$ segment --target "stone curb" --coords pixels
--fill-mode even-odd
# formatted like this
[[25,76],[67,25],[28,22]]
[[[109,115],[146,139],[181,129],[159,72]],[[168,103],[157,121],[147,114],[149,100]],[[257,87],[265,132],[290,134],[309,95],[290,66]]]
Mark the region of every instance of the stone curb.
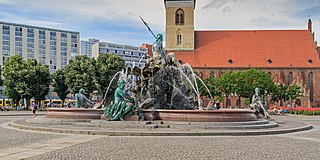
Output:
[[[5,111],[6,112],[8,113],[6,114],[0,112],[0,117],[16,116],[31,116],[32,118],[33,114],[31,110],[30,112],[25,111],[21,111],[21,113],[13,111],[15,112],[11,113],[10,114],[10,110],[9,112]],[[45,112],[37,112],[37,115],[40,116],[44,115],[47,113]]]
[[189,131],[181,132],[166,132],[162,131],[156,132],[152,132],[130,131],[116,131],[82,130],[76,130],[68,129],[54,128],[38,127],[19,124],[17,123],[20,121],[13,121],[8,123],[8,126],[21,129],[37,131],[48,132],[62,133],[75,134],[98,135],[119,136],[245,136],[262,135],[266,135],[281,134],[297,132],[302,131],[309,130],[313,128],[313,126],[309,124],[305,124],[305,125],[293,128],[282,129],[276,130],[250,131],[221,131],[221,130],[217,132],[196,132],[192,131],[188,132]]

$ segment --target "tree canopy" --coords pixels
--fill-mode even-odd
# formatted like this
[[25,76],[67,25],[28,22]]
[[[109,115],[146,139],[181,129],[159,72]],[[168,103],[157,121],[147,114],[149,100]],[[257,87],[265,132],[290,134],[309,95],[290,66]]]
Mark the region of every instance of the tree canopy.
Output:
[[18,54],[7,59],[4,69],[4,87],[5,85],[4,94],[6,95],[16,103],[18,102],[20,98],[26,98],[27,100],[33,97],[37,100],[41,100],[45,98],[45,95],[47,95],[49,90],[49,86],[51,79],[48,66],[40,63],[33,59],[26,61],[21,58]]
[[[115,54],[100,54],[98,58],[95,65],[96,69],[96,77],[97,87],[100,94],[100,95],[104,95],[104,94],[106,91],[111,80],[116,73],[122,70],[125,66],[125,61],[122,57]],[[110,91],[109,93],[113,93],[113,90],[115,90],[117,81],[114,81]]]
[[95,60],[91,59],[86,56],[76,56],[75,60],[70,60],[68,65],[65,68],[65,81],[68,87],[72,93],[77,93],[82,87],[86,92],[87,93],[91,93],[96,89],[95,76]]
[[56,92],[60,99],[64,102],[66,98],[69,93],[68,87],[65,81],[65,69],[60,69],[62,70],[58,70],[53,74],[52,79],[53,77],[52,85],[54,89],[52,90],[55,92]]

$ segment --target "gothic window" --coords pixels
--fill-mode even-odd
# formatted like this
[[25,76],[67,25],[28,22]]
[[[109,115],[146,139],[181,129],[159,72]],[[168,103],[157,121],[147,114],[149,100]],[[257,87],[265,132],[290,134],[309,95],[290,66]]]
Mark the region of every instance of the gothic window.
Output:
[[289,72],[288,77],[288,81],[287,85],[291,85],[291,84],[293,81],[293,73],[291,72]]
[[313,74],[311,71],[308,76],[308,81],[307,86],[309,90],[309,98],[310,102],[313,102],[314,99],[313,98],[314,91],[313,82]]
[[176,25],[184,25],[184,11],[182,9],[178,9],[176,12]]
[[284,72],[283,71],[280,73],[280,76],[281,82],[279,82],[285,84],[286,80],[286,77]]
[[296,107],[297,106],[301,106],[301,100],[299,99],[298,98],[295,102]]
[[212,70],[210,73],[210,78],[214,78],[214,72]]
[[226,100],[226,105],[227,107],[231,107],[231,100],[229,99]]
[[236,104],[237,107],[241,107],[241,99],[237,99]]
[[182,36],[180,28],[177,32],[177,45],[180,46],[182,45]]

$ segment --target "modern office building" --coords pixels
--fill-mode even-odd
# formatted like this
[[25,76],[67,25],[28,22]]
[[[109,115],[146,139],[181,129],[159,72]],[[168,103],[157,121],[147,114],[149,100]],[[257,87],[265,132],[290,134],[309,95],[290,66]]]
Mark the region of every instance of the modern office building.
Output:
[[78,32],[56,29],[34,26],[4,22],[0,22],[0,50],[1,54],[0,61],[0,65],[3,66],[7,58],[14,55],[19,55],[26,59],[35,59],[39,62],[49,65],[50,71],[52,73],[56,70],[65,67],[70,59],[74,58],[79,53],[79,49],[80,33]]
[[89,41],[87,41],[81,40],[81,44],[80,49],[81,50],[80,55],[85,55],[89,57],[92,57],[92,45],[96,42],[100,40],[97,39],[89,39]]
[[95,41],[97,42],[92,45],[92,55],[95,59],[96,58],[100,55],[98,54],[110,54],[112,53],[117,54],[124,57],[126,65],[131,67],[136,66],[140,67],[140,68],[144,67],[146,62],[146,58],[145,55],[148,54],[148,48],[145,48],[127,45],[118,44],[112,43]]

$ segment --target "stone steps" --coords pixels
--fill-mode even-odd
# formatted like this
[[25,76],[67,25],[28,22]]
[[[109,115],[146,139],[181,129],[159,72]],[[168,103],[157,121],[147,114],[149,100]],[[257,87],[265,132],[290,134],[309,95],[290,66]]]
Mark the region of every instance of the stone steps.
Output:
[[[102,135],[115,136],[238,136],[259,135],[282,134],[308,130],[314,128],[310,125],[302,122],[282,121],[280,125],[275,122],[271,122],[265,123],[265,121],[258,122],[255,124],[251,122],[234,125],[227,124],[211,125],[209,126],[207,122],[206,125],[201,125],[197,123],[180,123],[174,124],[174,122],[136,122],[134,123],[126,121],[122,122],[94,121],[86,122],[75,122],[53,121],[55,122],[37,117],[33,122],[25,119],[16,120],[8,123],[9,126],[22,129],[29,130],[50,132],[74,134]],[[37,119],[41,123],[36,123]]]

